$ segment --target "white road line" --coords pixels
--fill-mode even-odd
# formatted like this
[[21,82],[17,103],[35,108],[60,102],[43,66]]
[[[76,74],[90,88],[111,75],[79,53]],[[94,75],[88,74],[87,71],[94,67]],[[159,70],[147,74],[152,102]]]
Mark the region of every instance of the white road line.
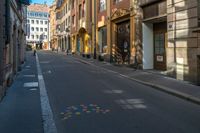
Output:
[[57,129],[53,118],[53,113],[51,108],[50,105],[46,89],[45,84],[42,73],[39,62],[38,56],[36,53],[37,72],[38,70],[38,79],[40,91],[40,95],[41,107],[42,111],[43,125],[44,133],[57,133]]
[[38,87],[38,82],[27,82],[29,83],[24,83],[24,87]]

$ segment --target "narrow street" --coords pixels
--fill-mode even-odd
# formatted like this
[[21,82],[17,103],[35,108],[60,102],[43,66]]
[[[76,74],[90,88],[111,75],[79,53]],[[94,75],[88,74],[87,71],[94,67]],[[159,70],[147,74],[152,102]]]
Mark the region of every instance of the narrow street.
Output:
[[86,0],[1,0],[0,5],[0,133],[200,133],[200,0]]
[[50,103],[58,133],[200,133],[200,116],[199,114],[200,110],[199,106],[186,101],[148,87],[127,79],[119,75],[94,66],[87,65],[77,60],[72,56],[60,55],[50,52],[38,52],[38,56]]

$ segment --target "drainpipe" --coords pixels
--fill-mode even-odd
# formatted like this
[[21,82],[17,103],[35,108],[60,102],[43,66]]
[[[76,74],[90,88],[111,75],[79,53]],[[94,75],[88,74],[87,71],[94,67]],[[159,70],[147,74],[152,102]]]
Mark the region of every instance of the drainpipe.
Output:
[[94,0],[94,59],[96,59],[96,0]]

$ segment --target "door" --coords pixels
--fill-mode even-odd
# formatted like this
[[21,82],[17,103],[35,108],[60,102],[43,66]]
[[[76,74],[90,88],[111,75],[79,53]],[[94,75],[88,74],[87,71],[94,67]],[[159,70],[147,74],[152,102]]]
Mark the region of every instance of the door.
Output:
[[166,46],[167,40],[166,42],[167,36],[167,24],[165,23],[157,23],[159,24],[154,24],[154,69],[159,70],[166,70]]
[[121,54],[122,63],[129,64],[130,60],[130,21],[127,21],[117,24],[117,51],[120,56]]

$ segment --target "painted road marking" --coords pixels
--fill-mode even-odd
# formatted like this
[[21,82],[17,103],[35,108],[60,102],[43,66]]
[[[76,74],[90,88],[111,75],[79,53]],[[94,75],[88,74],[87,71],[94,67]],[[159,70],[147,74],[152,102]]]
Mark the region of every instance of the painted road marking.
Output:
[[51,109],[47,93],[46,89],[45,84],[39,62],[38,56],[36,53],[36,61],[37,65],[38,77],[40,92],[40,98],[42,111],[43,125],[44,133],[57,133],[57,130],[53,117],[52,109]]
[[36,75],[23,75],[23,77],[36,77]]
[[131,109],[129,110],[136,109],[146,109],[147,107],[148,106],[144,105],[144,103],[143,99],[119,99],[121,100],[116,100],[116,103],[120,105],[123,109]]
[[81,104],[79,105],[73,106],[69,106],[65,108],[64,109],[60,114],[62,117],[61,116],[62,120],[66,120],[75,116],[89,115],[92,114],[101,114],[105,115],[111,111],[108,109],[104,109],[104,108],[99,106],[96,104],[89,104],[87,105]]
[[37,91],[37,88],[30,88],[32,89],[28,89],[31,91]]
[[24,83],[24,87],[38,87],[38,82],[27,82],[29,83]]

